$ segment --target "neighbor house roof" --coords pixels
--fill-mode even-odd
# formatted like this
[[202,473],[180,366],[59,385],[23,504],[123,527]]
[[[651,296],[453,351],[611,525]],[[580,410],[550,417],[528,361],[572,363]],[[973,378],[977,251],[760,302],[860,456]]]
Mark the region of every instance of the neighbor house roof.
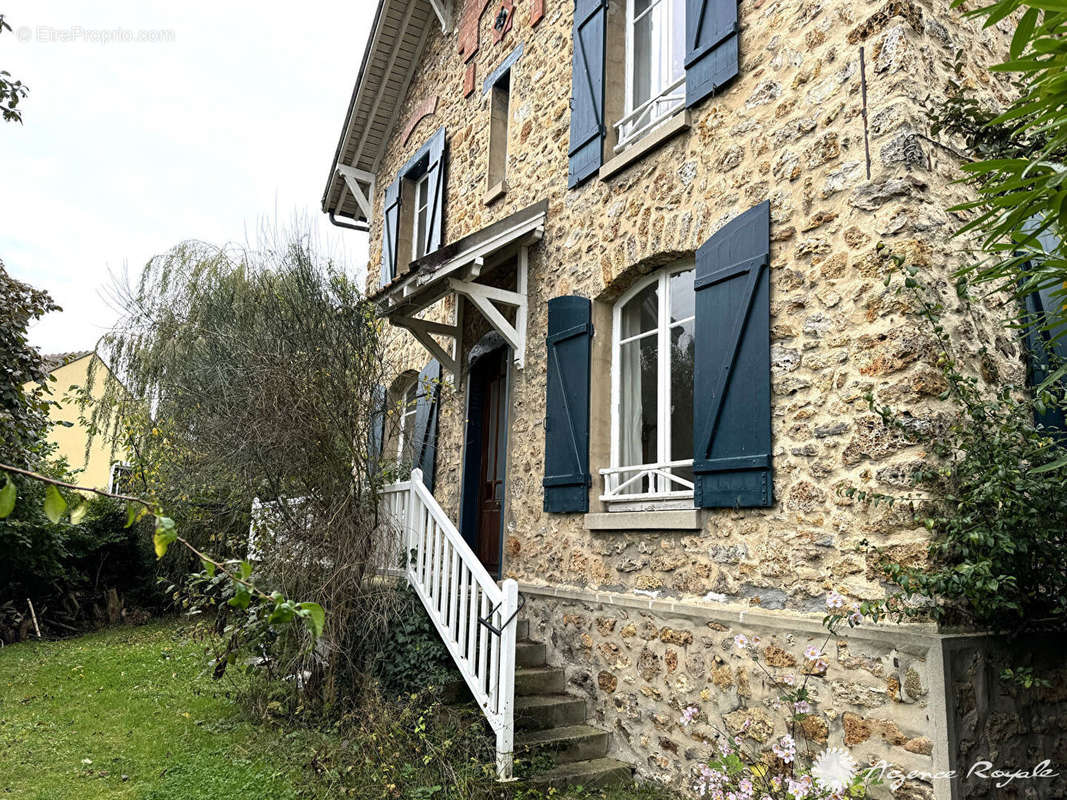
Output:
[[418,60],[430,31],[440,21],[429,0],[379,0],[375,17],[322,198],[322,211],[366,223],[367,217],[336,170],[339,164],[377,175],[391,132],[397,123],[403,101],[414,74]]
[[64,353],[48,354],[43,356],[47,371],[51,372],[75,362],[85,357],[93,354],[93,351],[73,351]]

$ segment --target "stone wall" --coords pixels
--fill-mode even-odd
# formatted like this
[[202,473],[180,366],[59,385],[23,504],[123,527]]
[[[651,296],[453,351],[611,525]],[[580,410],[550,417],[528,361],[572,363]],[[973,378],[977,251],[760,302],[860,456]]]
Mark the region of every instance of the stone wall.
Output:
[[[538,201],[549,201],[545,238],[530,251],[529,327],[525,369],[511,368],[504,571],[522,582],[536,634],[550,643],[550,661],[566,668],[571,689],[589,696],[598,723],[616,732],[615,748],[646,775],[683,785],[707,742],[710,716],[692,727],[680,726],[680,710],[692,702],[736,721],[740,708],[757,717],[750,736],[770,737],[771,698],[757,666],[730,644],[736,634],[760,635],[765,663],[777,669],[803,668],[802,649],[819,638],[819,613],[831,588],[854,600],[881,597],[885,589],[857,546],[864,538],[906,560],[921,559],[928,539],[903,508],[865,507],[839,492],[846,485],[885,493],[905,488],[910,468],[945,421],[936,346],[905,297],[883,284],[892,261],[877,246],[908,256],[950,308],[948,327],[973,356],[984,346],[981,374],[988,385],[1021,378],[1020,346],[989,304],[968,316],[957,313],[950,276],[966,255],[950,237],[959,220],[945,209],[964,198],[952,149],[929,138],[924,101],[938,101],[950,76],[973,85],[990,103],[1003,101],[1006,89],[985,68],[1005,55],[1009,32],[963,19],[947,0],[745,0],[740,4],[741,77],[693,112],[689,129],[609,180],[592,179],[576,190],[567,190],[572,7],[570,0],[517,1],[512,29],[494,44],[491,26],[495,3],[481,16],[478,48],[466,63],[454,35],[433,34],[399,118],[412,117],[438,95],[437,112],[419,121],[405,144],[398,133],[377,177],[382,189],[430,134],[444,124],[449,144],[445,240],[453,242]],[[569,293],[593,298],[598,320],[637,278],[693,251],[730,218],[765,199],[772,204],[771,313],[775,506],[768,509],[710,512],[700,532],[591,533],[580,515],[549,515],[542,512],[547,300]],[[815,740],[847,745],[862,758],[926,772],[950,763],[940,638],[919,628],[876,629],[830,640],[827,673],[810,679],[820,695]],[[506,195],[485,205],[490,109],[480,83],[521,42],[525,50],[513,70]],[[442,389],[435,496],[454,520],[458,518],[466,398],[463,377]],[[885,430],[865,399],[867,393],[910,414],[915,437],[911,442]],[[429,357],[408,335],[397,332],[397,369],[419,369]],[[463,301],[462,360],[488,327],[470,305]],[[377,286],[382,198],[379,191],[370,247],[372,291]],[[605,452],[607,409],[593,407],[593,453]],[[897,797],[929,797],[932,787],[920,781],[902,787]],[[428,315],[450,321],[450,300]],[[690,609],[680,616],[663,610],[677,599]],[[530,13],[543,6],[544,16],[531,28]],[[485,0],[466,0],[460,17]],[[475,91],[464,94],[472,63]],[[622,0],[612,0],[610,14],[622,14]],[[598,323],[595,343],[611,333]],[[593,473],[608,464],[593,457]]]
[[[955,154],[927,139],[923,100],[940,94],[961,51],[960,79],[974,83],[994,103],[1004,91],[983,67],[1003,55],[1007,33],[965,20],[945,1],[742,2],[740,78],[694,111],[692,128],[609,180],[593,179],[575,191],[566,188],[571,56],[571,2],[554,0],[537,26],[530,28],[527,3],[518,3],[512,29],[494,45],[489,10],[482,16],[474,93],[464,97],[465,68],[454,35],[433,34],[400,119],[421,111],[428,97],[439,95],[436,113],[418,122],[406,146],[398,139],[384,161],[377,184],[382,188],[429,134],[444,124],[449,142],[445,239],[450,242],[546,197],[549,204],[546,238],[531,251],[528,347],[525,369],[512,371],[505,570],[519,579],[550,584],[657,591],[664,596],[704,597],[709,591],[772,608],[814,609],[830,587],[857,599],[881,596],[883,587],[856,547],[862,538],[909,558],[921,558],[927,538],[903,510],[861,508],[838,491],[848,484],[877,492],[901,489],[923,449],[886,430],[867,406],[866,393],[910,413],[917,440],[931,437],[945,421],[935,397],[943,387],[930,334],[909,310],[908,299],[882,283],[891,262],[876,246],[908,255],[952,307],[949,276],[964,256],[950,236],[958,221],[944,209],[962,199]],[[771,277],[774,480],[777,502],[772,509],[712,512],[702,534],[590,534],[579,515],[542,514],[546,303],[553,296],[577,292],[605,307],[643,273],[693,251],[728,219],[766,198],[772,205]],[[490,103],[479,82],[521,42],[525,50],[513,70],[507,195],[484,206]],[[976,316],[949,321],[962,342],[989,346],[983,375],[990,384],[1021,376],[1020,347],[991,310],[980,308]],[[438,497],[450,514],[458,511],[465,402],[462,379],[444,393],[439,440]],[[426,353],[402,333],[397,350],[414,370],[427,361]],[[606,408],[593,408],[594,453],[609,435]],[[480,335],[478,313],[463,300],[469,330],[463,344],[465,354]],[[867,174],[861,75],[865,74],[871,178]],[[380,258],[380,226],[372,229],[371,262]],[[449,307],[430,311],[447,320]]]
[[[946,679],[950,687],[948,698],[952,766],[959,774],[960,797],[1007,800],[1063,798],[1067,758],[1067,639],[1062,632],[1011,639],[992,637],[954,637],[946,642]],[[1046,759],[1055,777],[1012,780],[1005,785],[988,777],[995,769],[1032,771]],[[1027,688],[1001,679],[1003,669],[1029,668],[1049,685]],[[1026,654],[1025,663],[1020,664],[1020,652]]]

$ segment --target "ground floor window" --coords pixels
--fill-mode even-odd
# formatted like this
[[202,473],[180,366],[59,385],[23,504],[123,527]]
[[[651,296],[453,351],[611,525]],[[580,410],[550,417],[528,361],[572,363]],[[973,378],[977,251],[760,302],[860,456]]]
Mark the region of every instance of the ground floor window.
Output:
[[690,505],[693,492],[693,445],[694,273],[692,262],[683,262],[636,285],[619,300],[614,309],[612,358],[612,429],[611,468],[604,471],[604,499],[608,504],[656,501],[661,504]]

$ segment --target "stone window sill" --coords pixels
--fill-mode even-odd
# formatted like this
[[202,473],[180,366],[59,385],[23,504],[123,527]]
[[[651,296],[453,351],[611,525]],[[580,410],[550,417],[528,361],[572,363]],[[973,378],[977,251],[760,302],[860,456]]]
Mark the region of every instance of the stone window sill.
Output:
[[624,511],[597,513],[587,513],[584,517],[584,527],[588,530],[600,533],[643,531],[699,532],[703,529],[706,513],[703,509],[678,509],[657,511]]
[[691,116],[687,107],[683,109],[650,131],[644,136],[602,165],[599,171],[599,179],[605,180],[614,176],[645,156],[650,152],[660,147],[673,138],[691,127]]
[[490,188],[488,190],[483,197],[483,204],[489,205],[503,197],[508,189],[506,180],[501,180]]

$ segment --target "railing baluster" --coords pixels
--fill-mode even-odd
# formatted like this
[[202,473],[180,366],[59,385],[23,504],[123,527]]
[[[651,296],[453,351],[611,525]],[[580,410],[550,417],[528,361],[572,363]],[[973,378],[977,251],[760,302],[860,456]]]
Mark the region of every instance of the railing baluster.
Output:
[[449,632],[451,636],[455,637],[455,625],[458,620],[457,607],[458,572],[460,560],[458,548],[452,548],[452,554],[450,572],[450,577],[451,583],[448,595],[449,601],[449,606],[447,618]]
[[467,659],[467,647],[466,643],[467,629],[467,615],[469,603],[469,571],[464,563],[461,569],[461,577],[458,597],[459,603],[458,614],[457,641],[459,645],[459,649],[462,654],[464,659]]
[[[478,648],[478,662],[479,666],[477,672],[483,692],[488,693],[487,680],[488,632],[484,625],[479,625]],[[483,591],[481,598],[481,607],[479,615],[482,619],[486,619],[489,615],[490,605],[489,600]]]

